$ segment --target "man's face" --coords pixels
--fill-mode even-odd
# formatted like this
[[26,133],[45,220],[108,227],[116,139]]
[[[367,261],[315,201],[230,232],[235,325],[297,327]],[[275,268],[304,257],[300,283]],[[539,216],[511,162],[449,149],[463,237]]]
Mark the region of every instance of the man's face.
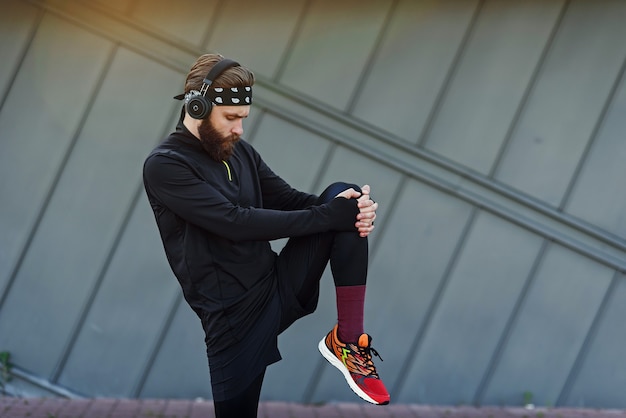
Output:
[[208,118],[201,121],[198,127],[200,140],[205,150],[211,157],[217,161],[227,160],[233,153],[235,144],[239,141],[240,137],[243,133],[243,119],[247,117],[250,110],[250,106],[213,106],[212,110]]

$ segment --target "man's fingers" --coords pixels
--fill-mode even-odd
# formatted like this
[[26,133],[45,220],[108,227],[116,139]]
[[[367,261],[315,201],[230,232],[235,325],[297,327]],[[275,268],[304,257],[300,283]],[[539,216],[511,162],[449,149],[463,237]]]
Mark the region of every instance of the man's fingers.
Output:
[[343,197],[348,199],[355,198],[359,198],[362,194],[358,192],[352,188],[350,188],[343,191],[336,196],[334,197]]

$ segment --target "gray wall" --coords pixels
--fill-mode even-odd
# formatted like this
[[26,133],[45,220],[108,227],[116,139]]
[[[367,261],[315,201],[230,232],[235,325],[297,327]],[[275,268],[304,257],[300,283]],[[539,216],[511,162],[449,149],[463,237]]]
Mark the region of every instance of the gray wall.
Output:
[[[248,138],[275,171],[299,189],[315,192],[337,179],[370,185],[381,210],[373,236],[365,325],[385,361],[377,365],[396,403],[521,405],[526,391],[537,404],[626,408],[626,322],[626,196],[623,185],[626,174],[626,79],[626,1],[395,0],[277,0],[272,2],[183,0],[0,1],[0,351],[10,351],[17,377],[10,388],[22,394],[55,393],[121,397],[211,397],[200,323],[183,301],[166,261],[141,183],[141,162],[154,144],[172,129],[180,105],[170,98],[181,91],[185,73],[199,54],[216,50],[252,68],[258,77],[253,114],[245,125]],[[319,311],[293,326],[279,339],[284,360],[268,370],[262,399],[316,402],[357,400],[317,353],[316,343],[336,321],[332,280],[325,274]]]

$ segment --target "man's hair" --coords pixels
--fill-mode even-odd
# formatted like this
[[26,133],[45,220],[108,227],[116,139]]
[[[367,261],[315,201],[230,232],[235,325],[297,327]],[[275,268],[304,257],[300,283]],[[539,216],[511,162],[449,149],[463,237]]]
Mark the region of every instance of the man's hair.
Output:
[[[200,90],[203,84],[203,81],[215,64],[225,58],[219,54],[205,54],[200,56],[191,68],[186,79],[184,92],[187,93],[193,90]],[[226,88],[252,86],[254,83],[254,74],[248,69],[242,66],[231,67],[226,70],[213,81],[212,87],[222,87]]]

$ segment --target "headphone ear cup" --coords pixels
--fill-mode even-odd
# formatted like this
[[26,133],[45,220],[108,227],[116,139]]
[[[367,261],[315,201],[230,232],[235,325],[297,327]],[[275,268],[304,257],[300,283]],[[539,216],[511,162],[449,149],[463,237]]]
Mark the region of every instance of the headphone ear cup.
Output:
[[203,119],[207,117],[210,113],[212,108],[212,103],[203,96],[199,94],[187,98],[185,102],[185,110],[192,118],[197,119]]

